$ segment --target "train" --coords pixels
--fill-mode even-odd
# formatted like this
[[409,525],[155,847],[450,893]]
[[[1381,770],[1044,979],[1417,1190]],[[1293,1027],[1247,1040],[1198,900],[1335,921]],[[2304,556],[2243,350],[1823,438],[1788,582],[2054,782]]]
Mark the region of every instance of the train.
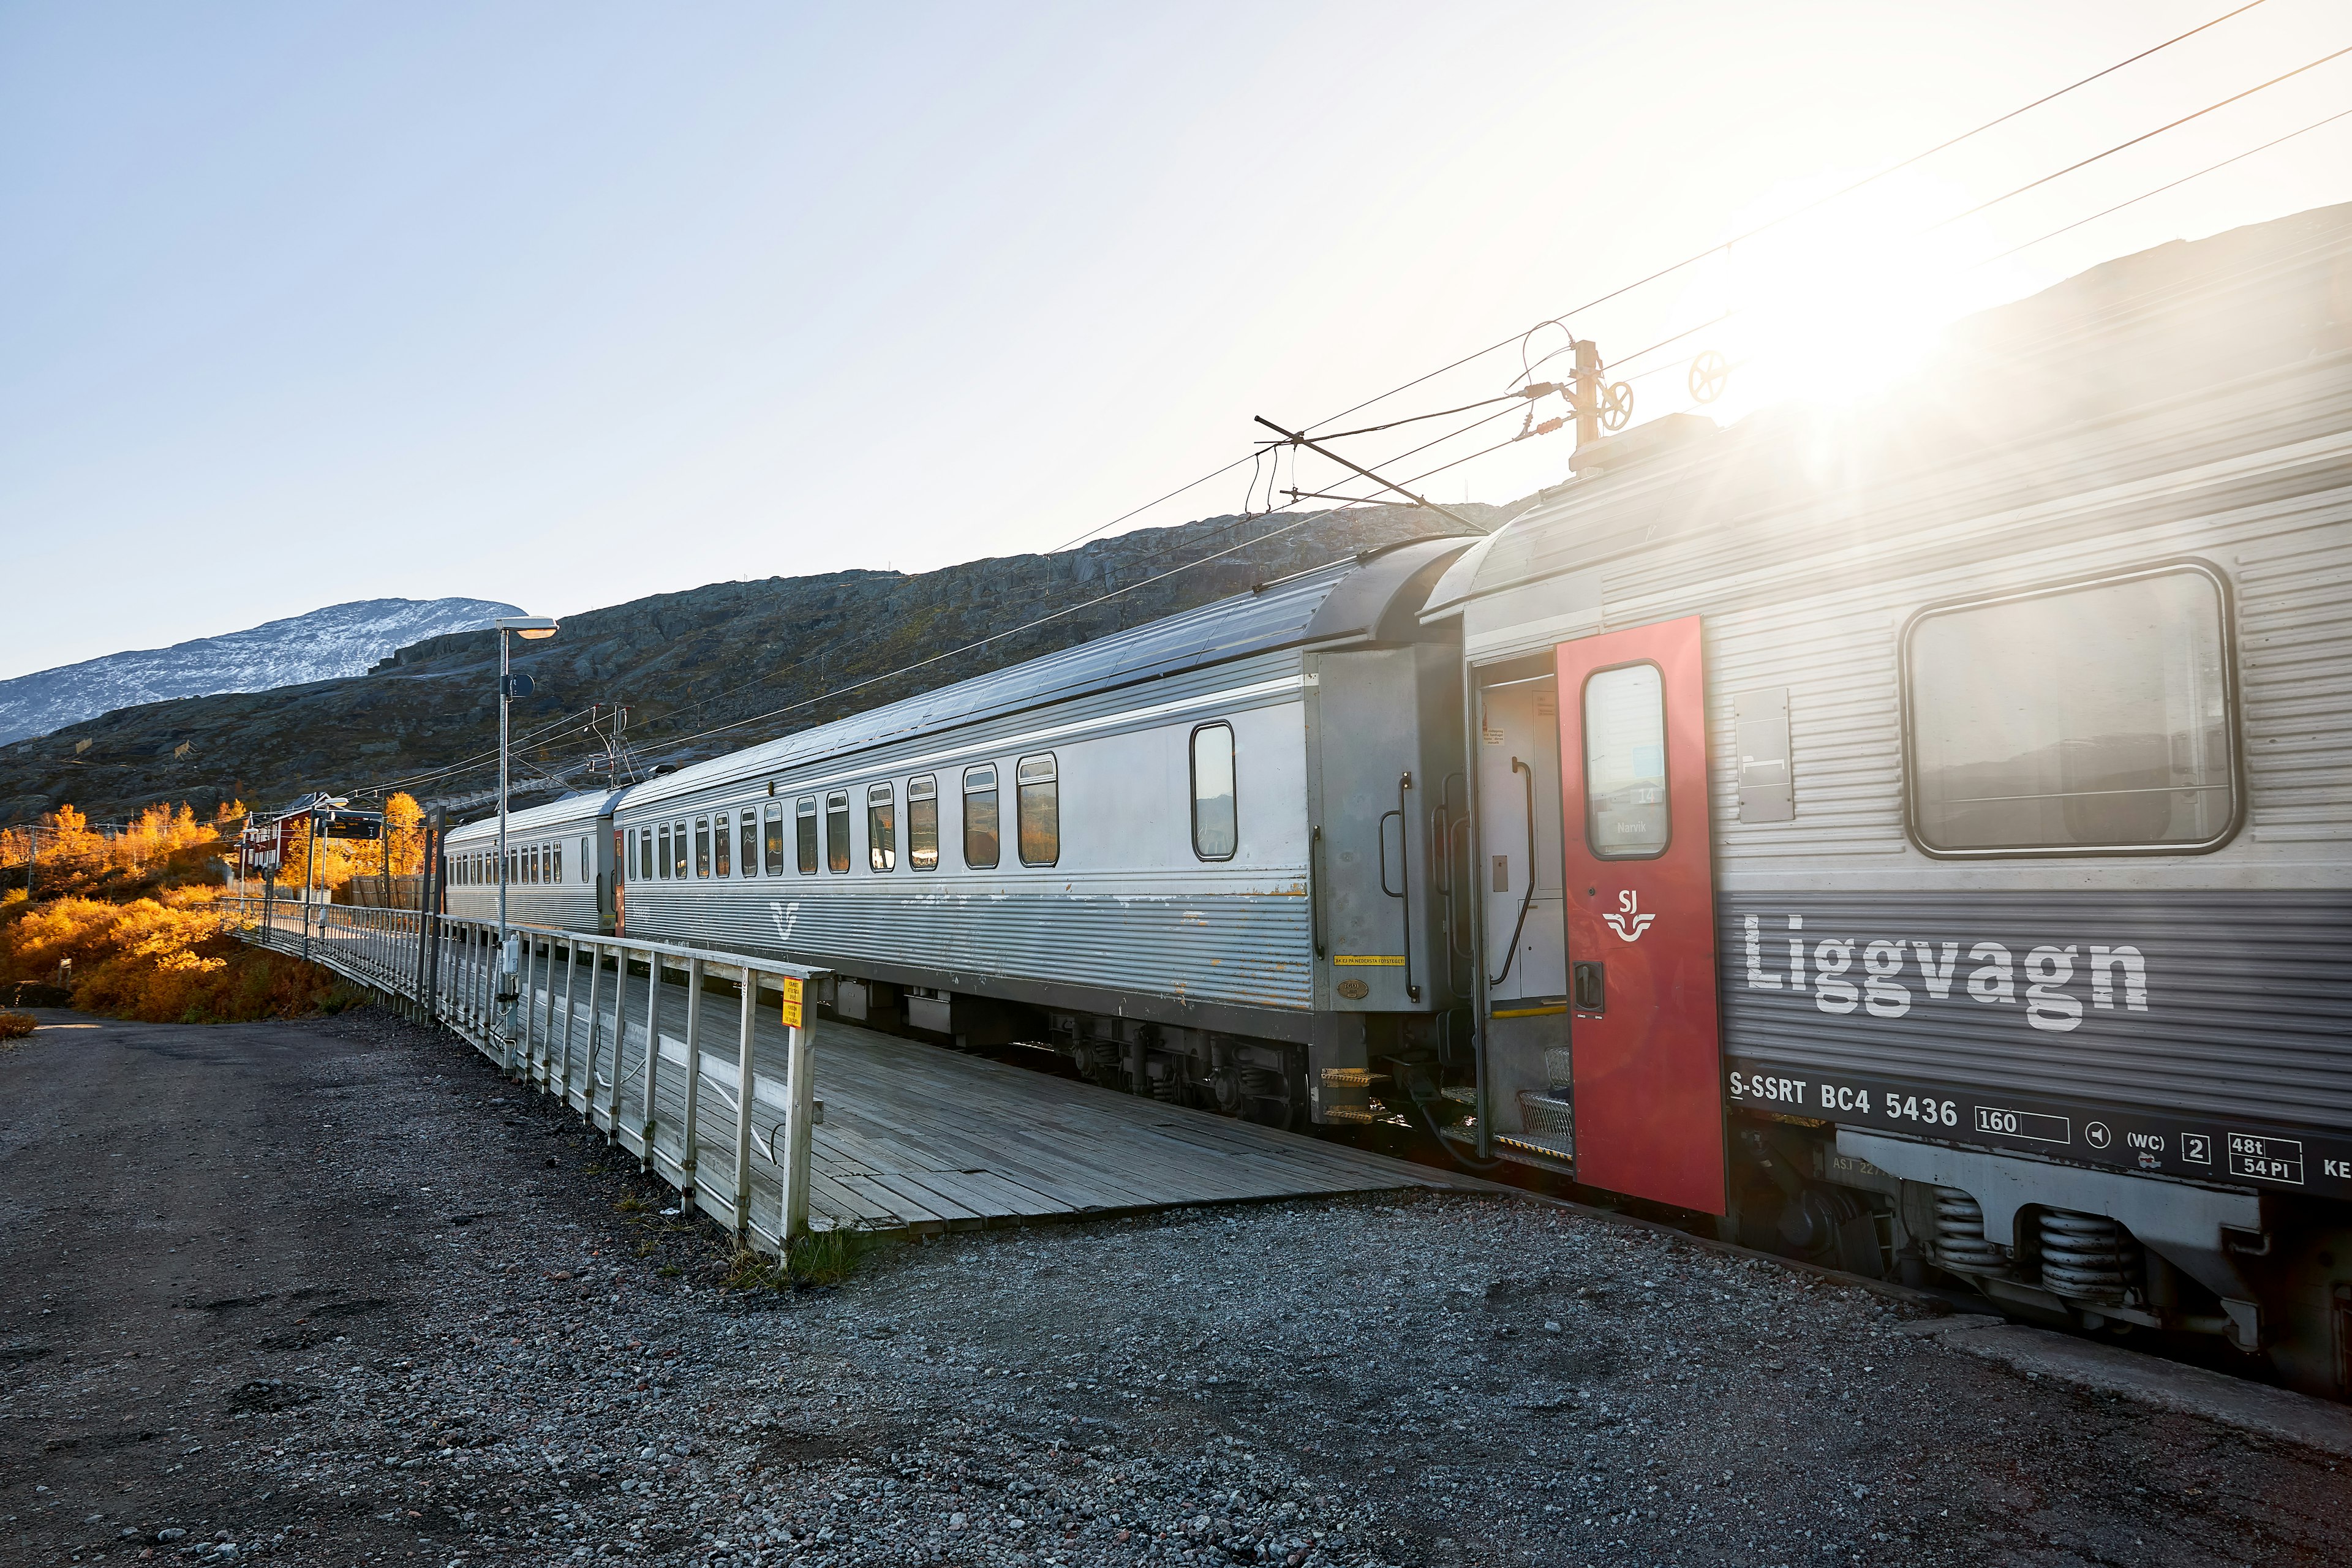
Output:
[[[1436,533],[635,784],[514,813],[504,869],[513,919],[793,958],[828,969],[834,1016],[970,1050],[1042,1045],[1106,1088],[1327,1135],[1402,1121],[1474,1170],[1508,1169],[1861,1276],[1964,1290],[2009,1317],[2163,1346],[2206,1342],[2309,1393],[2352,1395],[2352,205],[2127,256],[1956,327],[1932,374],[1862,409],[1770,409],[1729,426],[1672,416],[1580,445],[1569,475],[1486,535]],[[446,909],[492,914],[500,874],[493,821],[446,835]]]

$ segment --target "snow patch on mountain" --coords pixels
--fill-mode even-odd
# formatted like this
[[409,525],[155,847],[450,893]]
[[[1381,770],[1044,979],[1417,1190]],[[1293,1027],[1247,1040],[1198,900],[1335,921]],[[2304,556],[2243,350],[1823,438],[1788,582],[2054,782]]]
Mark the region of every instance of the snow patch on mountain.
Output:
[[0,681],[0,743],[43,734],[112,710],[173,699],[252,691],[362,674],[395,649],[432,637],[484,627],[499,617],[523,614],[512,605],[463,598],[426,600],[379,599],[346,603],[226,635],[192,640],[163,648],[129,651]]

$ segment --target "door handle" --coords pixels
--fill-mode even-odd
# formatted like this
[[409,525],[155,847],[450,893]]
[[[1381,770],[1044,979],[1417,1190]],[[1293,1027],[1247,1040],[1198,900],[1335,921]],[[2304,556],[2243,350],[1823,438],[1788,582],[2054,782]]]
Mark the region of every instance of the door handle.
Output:
[[1571,973],[1571,1002],[1574,1012],[1583,1016],[1600,1016],[1605,1015],[1605,965],[1601,962],[1580,961],[1573,963]]

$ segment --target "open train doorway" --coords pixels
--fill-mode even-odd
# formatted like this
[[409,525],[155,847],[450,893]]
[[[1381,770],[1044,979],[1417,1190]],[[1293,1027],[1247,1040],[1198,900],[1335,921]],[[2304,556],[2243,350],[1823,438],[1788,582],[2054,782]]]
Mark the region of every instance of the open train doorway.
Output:
[[1481,843],[1473,868],[1478,882],[1486,966],[1485,1031],[1489,1123],[1493,1137],[1514,1155],[1565,1165],[1573,1160],[1571,1066],[1565,941],[1559,730],[1556,678],[1546,670],[1495,679],[1480,689],[1476,759]]

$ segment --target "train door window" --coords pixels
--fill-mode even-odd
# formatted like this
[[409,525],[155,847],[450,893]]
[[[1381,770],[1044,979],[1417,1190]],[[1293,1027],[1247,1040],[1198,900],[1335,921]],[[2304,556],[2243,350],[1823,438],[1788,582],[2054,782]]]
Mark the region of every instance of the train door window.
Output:
[[740,875],[748,878],[759,875],[760,840],[757,813],[752,807],[745,807],[740,810],[738,820]]
[[578,879],[584,883],[593,880],[592,870],[593,856],[593,837],[582,837],[578,841]]
[[912,870],[935,870],[939,862],[939,808],[936,776],[925,775],[910,779],[907,786],[908,825],[908,858]]
[[782,802],[770,802],[765,808],[763,855],[765,875],[772,877],[782,876],[784,869],[784,860],[782,811]]
[[1197,857],[1205,860],[1230,859],[1237,850],[1237,817],[1234,779],[1234,743],[1231,726],[1223,722],[1198,726],[1192,734],[1192,845]]
[[796,848],[798,871],[803,875],[812,875],[818,869],[818,842],[817,801],[814,795],[803,795],[796,801]]
[[895,869],[897,856],[894,789],[890,783],[886,782],[870,785],[867,792],[867,832],[870,868],[877,873]]
[[1016,767],[1017,815],[1017,840],[1020,860],[1025,866],[1051,866],[1058,860],[1058,784],[1055,755],[1048,753],[1021,759]]
[[997,769],[992,764],[967,769],[963,776],[963,850],[966,866],[972,868],[993,868],[999,864],[1000,853]]
[[675,875],[683,880],[689,873],[689,852],[688,824],[684,820],[675,820],[672,825],[671,844]]
[[2155,851],[2196,852],[2217,847],[2235,833],[2241,809],[2228,602],[2221,578],[2201,563],[2179,563],[2086,583],[1929,609],[1912,620],[1904,637],[1909,823],[1914,839],[1926,853],[1949,856]]
[[828,869],[834,873],[846,873],[851,868],[851,826],[848,791],[828,792],[825,801],[825,833]]
[[1602,859],[1654,858],[1664,853],[1671,837],[1665,761],[1665,722],[1663,679],[1657,665],[1639,663],[1597,671],[1586,679],[1583,696],[1583,718],[1587,844],[1592,855]]
[[711,874],[722,878],[731,875],[732,812],[720,812],[712,818],[713,834]]

